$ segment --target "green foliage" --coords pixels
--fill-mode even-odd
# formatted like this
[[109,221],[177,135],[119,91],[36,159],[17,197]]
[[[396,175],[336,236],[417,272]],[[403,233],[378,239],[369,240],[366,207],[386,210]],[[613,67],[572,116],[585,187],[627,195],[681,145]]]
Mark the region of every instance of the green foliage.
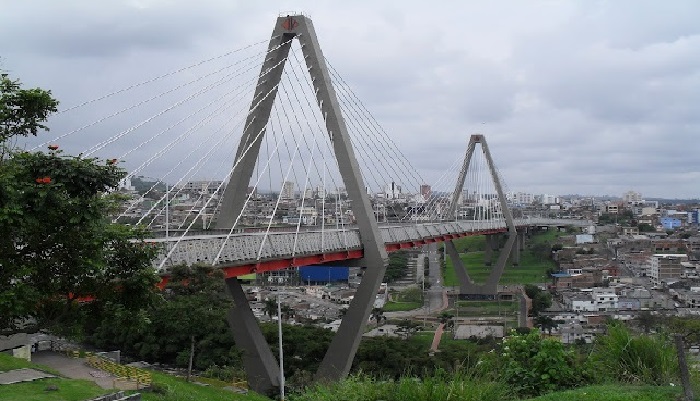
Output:
[[0,328],[18,329],[14,325],[33,318],[37,325],[23,330],[47,327],[70,334],[78,330],[84,315],[76,299],[97,296],[101,305],[111,302],[118,302],[130,309],[136,309],[149,302],[153,287],[158,279],[150,263],[156,249],[142,246],[143,232],[135,228],[111,224],[107,218],[108,214],[115,206],[115,198],[107,194],[126,173],[112,163],[102,163],[98,159],[66,156],[55,150],[49,153],[9,152],[9,158],[0,163],[0,267]]
[[204,386],[187,382],[181,378],[157,372],[152,372],[154,383],[160,388],[165,389],[165,393],[141,392],[143,401],[191,401],[195,400],[210,401],[270,401],[270,399],[261,395],[250,392],[247,394],[239,394],[213,386]]
[[[528,248],[522,253],[520,264],[516,267],[507,263],[499,284],[515,284],[538,283],[546,281],[547,269],[554,269],[555,265],[551,258],[551,242],[557,239],[562,234],[553,230],[536,234],[527,240]],[[477,283],[483,283],[491,272],[491,266],[486,266],[484,258],[485,236],[471,236],[454,240],[455,245],[460,252],[460,258],[468,270],[470,277]],[[454,267],[449,256],[444,265],[444,285],[449,286],[459,285]]]
[[456,366],[471,368],[475,366],[479,354],[484,352],[485,348],[469,341],[446,341],[444,337],[440,345],[440,352],[431,357],[428,352],[434,333],[418,333],[407,339],[392,337],[373,337],[363,338],[353,363],[352,371],[369,375],[373,377],[397,379],[405,375],[411,375],[417,377],[425,377],[440,369],[448,371],[454,370]]
[[700,320],[693,317],[672,317],[666,322],[671,332],[683,335],[685,343],[695,345],[700,345]]
[[641,223],[637,225],[639,232],[651,232],[655,231],[655,229],[652,225],[645,223]]
[[383,313],[385,313],[384,312],[383,308],[376,308],[376,307],[371,310],[370,319],[371,320],[375,320],[378,327],[380,323],[386,319]]
[[418,329],[421,325],[412,321],[408,319],[404,319],[398,323],[396,331],[400,336],[404,338],[408,338],[415,334]]
[[36,135],[40,129],[49,129],[43,124],[51,113],[57,111],[58,102],[51,97],[51,92],[37,88],[33,89],[22,89],[19,80],[11,80],[8,75],[3,73],[0,77],[0,143],[4,143],[13,137],[20,136]]
[[[0,400],[56,401],[81,401],[86,399],[95,397],[108,391],[102,389],[93,382],[86,380],[76,380],[57,378],[45,379],[32,382],[11,384],[12,385],[0,385]],[[59,375],[52,369],[4,354],[0,352],[0,372],[16,369],[31,368],[46,371],[52,374]],[[54,385],[58,387],[58,391],[47,392],[43,390],[50,385]]]
[[[109,391],[101,388],[94,383],[88,380],[83,380],[55,378],[51,378],[28,382],[0,386],[0,399],[5,400],[40,401],[81,401],[94,398]],[[49,386],[56,386],[57,390],[48,392],[45,390]]]
[[540,290],[536,285],[526,284],[524,288],[526,294],[532,301],[532,306],[530,312],[532,316],[538,316],[540,312],[552,306],[552,296],[547,292]]
[[410,377],[402,377],[395,381],[382,381],[365,375],[353,376],[340,382],[326,386],[318,385],[304,393],[290,396],[291,401],[333,401],[337,400],[356,401],[372,401],[376,400],[393,401],[441,401],[445,400],[476,401],[499,401],[509,397],[508,390],[501,383],[486,381],[474,375],[464,373],[450,374],[443,371],[439,371],[434,374],[418,380]]
[[[300,380],[301,376],[311,380],[324,356],[334,333],[329,330],[314,326],[298,326],[286,324],[282,326],[283,348],[285,359],[284,368],[286,377],[296,381],[297,386],[302,387],[311,383]],[[266,339],[271,348],[274,355],[278,355],[278,328],[277,323],[263,323],[261,328]]]
[[392,282],[405,276],[407,269],[407,264],[409,256],[408,252],[404,251],[397,251],[389,254],[389,259],[387,269],[384,276],[384,280],[387,282]]
[[225,316],[227,311],[232,305],[232,301],[224,292],[224,281],[221,271],[207,265],[173,266],[170,279],[160,298],[148,310],[132,312],[117,308],[110,308],[88,340],[100,347],[108,348],[115,347],[152,362],[159,362],[180,366],[187,366],[190,350],[190,342],[194,336],[195,342],[194,367],[204,369],[214,364],[240,367],[241,361],[240,351],[235,348]]
[[407,302],[423,302],[423,293],[420,288],[416,287],[410,287],[397,293],[392,293],[392,299],[396,301]]
[[570,350],[565,349],[563,344],[555,339],[543,338],[539,331],[534,330],[526,334],[519,334],[513,331],[503,341],[500,352],[484,359],[486,368],[495,374],[499,375],[512,389],[517,394],[523,396],[532,396],[569,388],[581,383],[582,379],[582,373],[574,353]]
[[386,302],[383,308],[385,312],[406,311],[413,310],[421,307],[424,304],[421,302],[416,302],[412,301],[406,302],[396,302],[390,301]]
[[660,385],[670,383],[677,373],[677,360],[675,351],[670,341],[665,337],[658,335],[649,335],[633,336],[626,327],[619,323],[610,323],[608,327],[607,335],[597,337],[590,360],[594,367],[593,371],[600,375],[599,380],[603,381],[612,379],[620,382],[650,384]]
[[533,399],[530,401],[637,401],[677,401],[681,391],[679,387],[644,386],[646,387],[630,386],[608,385],[599,385],[595,386],[587,386],[572,390],[544,395]]

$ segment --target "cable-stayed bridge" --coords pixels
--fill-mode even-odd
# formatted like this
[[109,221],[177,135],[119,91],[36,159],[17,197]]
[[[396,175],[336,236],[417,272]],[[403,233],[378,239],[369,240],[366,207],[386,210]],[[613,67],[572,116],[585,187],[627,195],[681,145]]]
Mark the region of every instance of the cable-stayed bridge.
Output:
[[[174,244],[180,242],[174,252],[168,258],[166,252],[161,253],[154,263],[158,266],[164,264],[163,270],[167,271],[168,266],[180,264],[210,263],[212,258],[223,248],[216,263],[222,267],[226,277],[236,277],[249,274],[300,266],[314,265],[347,260],[361,259],[363,246],[358,229],[349,227],[345,229],[307,230],[295,232],[280,231],[271,233],[261,232],[237,233],[229,236],[227,232],[199,234],[183,237],[156,238],[148,241],[160,245],[161,249],[172,249]],[[379,230],[387,252],[416,247],[431,243],[448,241],[470,235],[489,235],[508,232],[506,225],[493,222],[466,221],[459,221],[415,224],[379,225]],[[589,222],[569,219],[535,218],[514,219],[515,226],[522,230],[534,227],[545,227],[586,226]]]
[[[236,304],[227,317],[237,344],[244,352],[244,361],[252,389],[263,392],[284,384],[275,359],[265,341],[236,276],[311,264],[340,263],[364,267],[361,283],[319,369],[318,379],[333,380],[347,376],[386,268],[387,252],[441,241],[455,265],[462,293],[493,294],[508,259],[517,264],[526,229],[539,226],[587,225],[584,221],[513,217],[505,194],[509,192],[482,135],[470,135],[464,155],[459,155],[437,180],[425,180],[348,84],[323,55],[311,20],[303,15],[286,15],[278,17],[270,40],[255,43],[125,87],[60,111],[51,125],[60,135],[36,146],[35,150],[53,142],[70,152],[117,163],[129,172],[121,191],[130,197],[113,221],[153,227],[155,236],[147,242],[159,245],[161,252],[154,265],[164,275],[173,264],[208,263],[224,269],[228,289]],[[451,240],[466,235],[489,235],[489,249],[501,251],[485,284],[473,283]],[[130,191],[131,184],[143,175],[160,177],[169,184],[155,183],[139,192]]]

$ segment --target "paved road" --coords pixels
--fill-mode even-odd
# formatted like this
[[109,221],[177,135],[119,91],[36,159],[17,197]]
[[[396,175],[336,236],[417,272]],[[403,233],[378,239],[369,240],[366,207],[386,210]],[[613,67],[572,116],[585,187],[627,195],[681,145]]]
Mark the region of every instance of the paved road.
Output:
[[424,252],[418,256],[420,258],[419,263],[423,263],[422,258],[428,257],[429,267],[428,265],[429,272],[427,280],[431,287],[427,290],[427,295],[424,306],[410,311],[386,312],[383,315],[388,318],[407,318],[417,316],[430,315],[434,315],[444,310],[448,307],[447,293],[442,282],[442,275],[440,263],[440,256],[437,250],[437,244],[433,243],[424,246]]
[[132,390],[136,389],[135,383],[121,381],[114,383],[115,377],[100,370],[97,370],[85,364],[85,359],[73,358],[69,357],[64,354],[50,351],[40,351],[32,355],[32,362],[52,368],[58,371],[63,376],[74,379],[84,379],[91,380],[104,389],[115,389],[124,390]]

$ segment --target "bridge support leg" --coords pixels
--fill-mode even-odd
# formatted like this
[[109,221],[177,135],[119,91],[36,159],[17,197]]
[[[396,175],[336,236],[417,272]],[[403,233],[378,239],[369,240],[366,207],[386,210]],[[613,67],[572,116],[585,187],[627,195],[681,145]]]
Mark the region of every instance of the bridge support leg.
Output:
[[497,240],[494,234],[490,234],[485,236],[485,245],[484,262],[486,266],[491,266],[493,262],[494,258],[494,252],[497,248]]
[[227,319],[237,347],[243,352],[243,362],[248,378],[248,383],[251,389],[264,395],[274,388],[280,385],[279,366],[268,345],[263,335],[257,320],[252,312],[245,294],[236,277],[226,279],[227,288],[234,301],[234,307],[227,313]]
[[520,231],[516,235],[516,239],[511,254],[511,261],[513,265],[514,266],[519,266],[521,261],[521,251],[522,247],[523,235]]
[[460,294],[467,294],[476,293],[477,287],[472,281],[468,274],[465,267],[460,258],[453,241],[449,240],[450,241],[445,241],[444,245],[447,253],[451,260],[459,282],[460,290]]
[[485,294],[496,294],[499,280],[502,275],[511,253],[514,247],[517,236],[515,232],[510,232],[507,234],[507,239],[503,247],[500,252],[497,260],[495,266],[493,266],[491,272],[483,286],[484,288]]

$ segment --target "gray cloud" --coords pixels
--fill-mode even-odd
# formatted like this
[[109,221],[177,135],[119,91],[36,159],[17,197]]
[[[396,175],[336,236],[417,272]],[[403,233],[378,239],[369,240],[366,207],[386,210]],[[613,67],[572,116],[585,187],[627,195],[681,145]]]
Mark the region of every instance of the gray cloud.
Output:
[[[469,133],[484,132],[509,189],[533,192],[619,194],[632,188],[646,195],[699,197],[700,159],[696,158],[700,111],[700,27],[697,23],[700,5],[691,0],[666,3],[632,0],[541,3],[507,2],[448,2],[426,5],[421,2],[301,2],[313,19],[325,55],[427,181],[434,181],[464,152]],[[135,0],[114,2],[36,0],[23,2],[0,0],[0,53],[2,66],[30,86],[52,88],[65,107],[207,58],[268,38],[277,12],[297,5],[286,0],[272,10],[265,2]],[[77,149],[98,137],[108,137],[178,99],[175,95],[122,119],[116,119],[84,136],[65,143]],[[57,119],[53,135],[137,101],[135,97],[103,104]],[[139,143],[138,135],[151,135],[204,103],[204,99],[168,115],[162,122],[115,143],[113,153],[127,150]],[[232,61],[223,59],[202,70],[183,73],[145,88],[140,98],[158,93]],[[141,158],[165,145],[162,138],[143,148]],[[182,155],[198,143],[193,139],[174,152]],[[164,164],[154,167],[150,175],[164,174],[170,168]],[[200,134],[200,138],[215,128],[207,126]],[[215,95],[235,87],[223,85]],[[220,149],[219,160],[230,153]],[[206,174],[216,175],[212,164]]]

